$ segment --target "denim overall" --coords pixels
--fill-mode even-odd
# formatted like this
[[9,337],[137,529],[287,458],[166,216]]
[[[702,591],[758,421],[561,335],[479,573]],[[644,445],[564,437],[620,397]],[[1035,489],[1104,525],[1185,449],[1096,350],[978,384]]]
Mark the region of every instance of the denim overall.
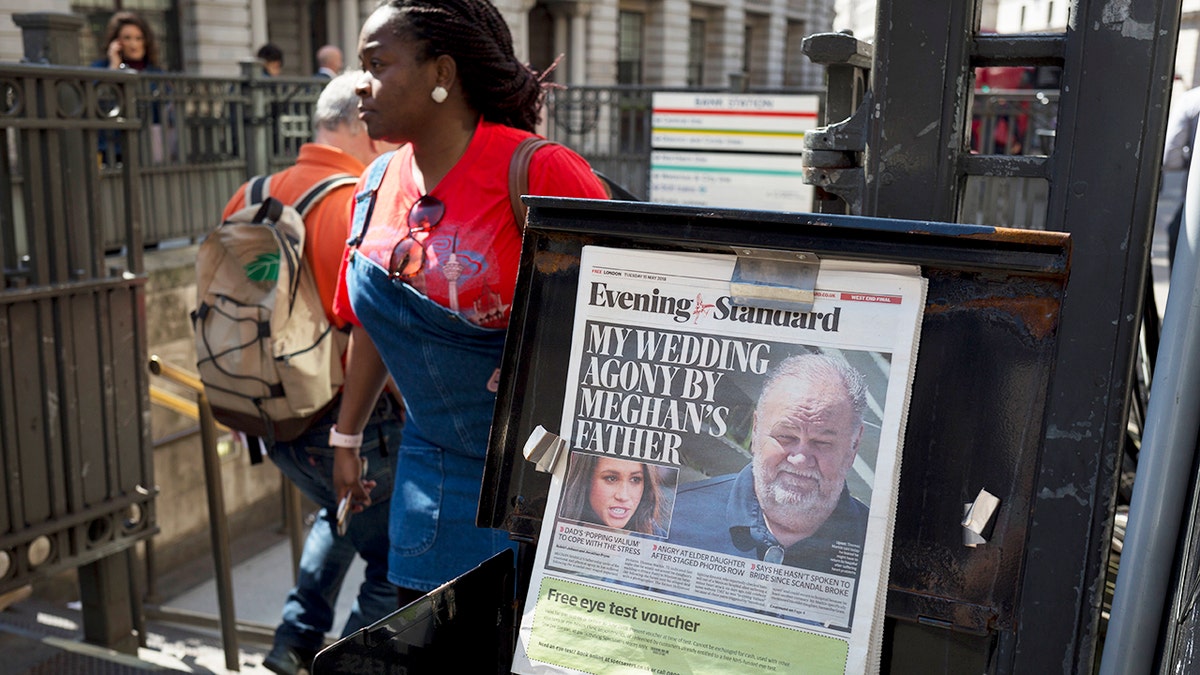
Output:
[[[404,398],[407,417],[397,461],[389,528],[389,581],[399,586],[426,592],[465,572],[505,548],[516,548],[505,531],[476,527],[475,521],[496,394],[487,387],[501,360],[505,330],[477,327],[404,283],[389,279],[387,271],[364,255],[353,252],[345,273],[350,305],[372,339]],[[357,195],[351,245],[358,245],[366,231],[375,194],[391,156],[390,152],[377,159],[368,170],[365,188]]]

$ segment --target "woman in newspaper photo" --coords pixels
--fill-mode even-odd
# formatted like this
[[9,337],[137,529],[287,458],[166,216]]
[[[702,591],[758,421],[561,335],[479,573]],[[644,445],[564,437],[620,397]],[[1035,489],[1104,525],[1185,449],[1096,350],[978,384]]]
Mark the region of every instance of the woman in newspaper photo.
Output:
[[[506,531],[476,527],[475,523],[506,330],[515,288],[522,236],[509,196],[509,166],[518,143],[534,135],[544,90],[538,75],[516,58],[509,28],[489,0],[389,0],[373,12],[362,27],[358,51],[364,74],[358,84],[359,114],[372,138],[405,145],[394,153],[380,157],[363,175],[352,210],[353,229],[335,299],[335,311],[353,326],[347,358],[343,402],[330,444],[337,447],[334,480],[339,499],[349,494],[356,512],[369,502],[370,483],[360,480],[358,452],[360,433],[390,371],[402,394],[408,418],[397,460],[389,528],[389,580],[399,588],[402,605],[464,573],[500,551],[514,546]],[[534,153],[529,166],[529,194],[604,199],[605,190],[585,160],[564,146],[549,145]]]
[[667,512],[663,480],[657,466],[631,460],[583,453],[572,453],[560,514],[562,518],[660,537],[668,535],[663,520]]

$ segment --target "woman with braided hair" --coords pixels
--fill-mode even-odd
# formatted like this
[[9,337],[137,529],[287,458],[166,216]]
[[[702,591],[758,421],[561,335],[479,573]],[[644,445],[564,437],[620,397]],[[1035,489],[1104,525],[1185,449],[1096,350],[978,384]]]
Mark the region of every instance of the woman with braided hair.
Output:
[[[353,325],[341,411],[330,441],[337,449],[334,480],[340,498],[349,495],[352,513],[368,503],[369,484],[359,479],[358,433],[391,372],[404,398],[408,417],[399,455],[390,518],[389,579],[400,588],[402,602],[410,601],[512,545],[504,532],[474,526],[503,345],[514,289],[522,234],[509,198],[508,169],[517,144],[533,135],[543,94],[539,77],[514,56],[511,34],[498,11],[488,0],[390,0],[369,16],[360,33],[359,113],[372,137],[406,146],[374,162],[361,180],[353,209],[354,229],[344,260],[334,309]],[[605,198],[605,191],[584,159],[562,146],[547,145],[533,155],[529,168],[529,193],[588,198]]]

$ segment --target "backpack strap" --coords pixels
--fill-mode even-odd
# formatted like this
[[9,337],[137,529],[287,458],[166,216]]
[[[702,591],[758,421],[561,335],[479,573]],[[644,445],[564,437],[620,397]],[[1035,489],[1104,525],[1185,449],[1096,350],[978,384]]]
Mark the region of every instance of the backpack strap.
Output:
[[294,206],[302,218],[306,217],[309,210],[333,190],[339,187],[357,182],[357,177],[346,173],[330,176],[314,185],[298,198]]
[[244,195],[244,202],[246,206],[262,205],[250,221],[257,224],[276,222],[282,216],[283,204],[276,200],[270,198],[269,191],[270,175],[257,175],[248,182]]
[[528,193],[529,187],[529,166],[533,155],[541,148],[548,145],[556,145],[552,142],[537,136],[529,136],[519,143],[513,153],[509,169],[509,193],[512,210],[519,230],[523,230],[526,222],[528,209],[520,199],[521,195]]
[[[248,183],[245,191],[244,200],[247,206],[261,205],[260,209],[252,219],[254,223],[276,222],[281,217],[284,206],[280,201],[270,196],[270,186],[271,175],[259,175],[252,178]],[[357,177],[347,173],[341,173],[327,177],[309,188],[296,201],[294,207],[303,219],[315,204],[338,187],[357,182]]]
[[374,199],[390,161],[395,151],[389,151],[376,158],[366,170],[364,187],[355,197],[355,205],[352,225],[351,236],[347,241],[347,246],[356,247],[363,241],[375,203]]
[[246,205],[250,206],[262,203],[269,194],[268,186],[270,178],[270,175],[259,175],[252,177],[246,188],[244,200]]
[[[357,177],[346,172],[329,176],[315,184],[302,194],[294,203],[294,207],[300,214],[302,218],[306,216],[309,210],[330,192],[338,187],[357,182]],[[247,206],[263,203],[270,195],[270,175],[259,175],[254,177],[248,182],[245,194],[245,202]]]

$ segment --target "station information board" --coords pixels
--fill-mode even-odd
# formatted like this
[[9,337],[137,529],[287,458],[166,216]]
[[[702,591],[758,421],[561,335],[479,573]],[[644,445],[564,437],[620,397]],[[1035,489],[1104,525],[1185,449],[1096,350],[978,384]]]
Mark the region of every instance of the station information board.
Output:
[[811,211],[812,188],[804,183],[800,164],[804,133],[818,125],[819,98],[814,95],[778,95],[658,92],[653,98],[650,200],[684,205],[800,211]]

